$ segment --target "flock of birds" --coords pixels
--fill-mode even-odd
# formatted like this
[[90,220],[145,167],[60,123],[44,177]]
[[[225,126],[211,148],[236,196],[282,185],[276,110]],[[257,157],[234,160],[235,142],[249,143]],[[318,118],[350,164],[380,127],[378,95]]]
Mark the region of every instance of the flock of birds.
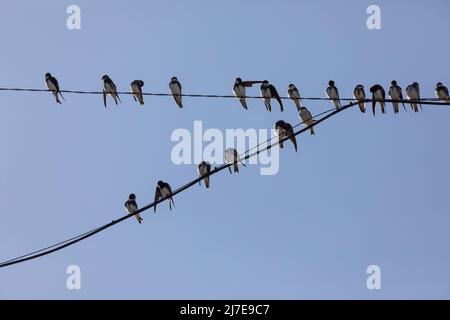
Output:
[[[266,80],[260,81],[244,81],[238,77],[235,81],[233,88],[234,95],[240,102],[244,109],[248,110],[246,89],[260,83],[260,93],[267,111],[272,111],[271,99],[275,99],[279,105],[282,113],[284,109],[283,102],[276,88]],[[311,135],[315,134],[313,126],[314,120],[309,110],[303,105],[299,91],[293,83],[288,85],[288,95],[295,105],[303,124],[309,127]],[[279,145],[282,149],[285,138],[289,138],[297,152],[297,143],[293,128],[290,123],[281,120],[275,123],[275,129],[277,133]],[[373,114],[375,115],[376,103],[380,104],[382,114],[386,113],[386,93],[382,85],[376,84],[370,88]],[[415,82],[405,88],[405,92],[413,112],[419,112],[419,107],[422,109],[419,83]],[[103,75],[103,100],[105,108],[107,107],[107,95],[111,96],[117,106],[120,101],[116,85],[108,75]],[[388,92],[395,113],[399,113],[399,103],[401,103],[406,112],[402,88],[393,79]],[[172,190],[169,183],[159,180],[156,187],[154,201],[167,198],[169,202],[169,208],[175,207],[172,195]],[[60,96],[64,101],[57,79],[49,73],[45,73],[45,81],[49,90],[54,96],[57,103],[61,104]],[[176,76],[172,77],[169,84],[169,88],[178,107],[183,109],[182,92],[182,87]],[[339,92],[334,81],[330,80],[326,89],[326,94],[337,110],[342,107]],[[233,165],[234,172],[239,172],[238,164],[245,166],[235,148],[227,148],[225,152],[225,163]],[[130,85],[131,92],[135,101],[144,106],[143,90],[144,81],[135,79]],[[366,94],[363,85],[359,84],[354,88],[353,95],[362,113],[366,113]],[[204,182],[207,189],[210,185],[209,175],[211,171],[211,164],[203,160],[197,168],[200,177],[204,177]],[[438,99],[450,103],[449,92],[448,88],[438,81],[435,88],[435,93]],[[138,210],[135,194],[130,194],[128,199],[125,203],[125,207],[128,213],[132,214]],[[140,224],[143,219],[138,212],[135,216]],[[156,203],[153,210],[156,212]],[[231,167],[227,167],[231,173]]]

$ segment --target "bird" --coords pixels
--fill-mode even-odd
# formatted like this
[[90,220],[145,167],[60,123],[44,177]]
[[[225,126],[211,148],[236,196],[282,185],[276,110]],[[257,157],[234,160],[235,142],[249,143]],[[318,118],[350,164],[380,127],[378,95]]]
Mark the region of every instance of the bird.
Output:
[[447,87],[445,86],[440,82],[439,81],[436,85],[435,92],[437,97],[441,100],[448,102],[450,102],[449,93],[449,91]]
[[144,85],[144,81],[140,80],[134,80],[130,85],[134,100],[139,102],[142,107],[144,105],[144,101],[143,97],[142,88]]
[[175,101],[180,109],[183,108],[182,99],[182,87],[180,83],[177,78],[176,76],[172,77],[170,83],[169,82],[169,87],[171,92],[174,97]]
[[107,108],[106,98],[109,93],[117,106],[119,100],[120,103],[121,101],[117,93],[117,88],[113,81],[112,80],[108,75],[104,75],[102,76],[103,84],[103,99],[105,108]]
[[[229,148],[225,150],[225,162],[228,164],[233,164],[234,170],[234,172],[239,172],[238,167],[238,162],[242,162],[241,163],[245,168],[246,166],[242,161],[239,156],[237,152],[234,148]],[[231,174],[232,173],[231,169],[229,166],[228,168]]]
[[[201,177],[205,176],[204,179],[205,184],[206,188],[209,188],[210,183],[209,180],[209,174],[211,170],[211,165],[209,162],[203,161],[198,165],[198,172],[200,176]],[[201,184],[199,180],[199,185],[201,185]]]
[[282,120],[280,120],[276,122],[275,127],[278,137],[278,141],[281,149],[283,149],[283,140],[288,137],[290,137],[289,138],[293,144],[296,152],[297,152],[297,143],[293,128],[291,124],[286,122]]
[[[138,206],[136,201],[136,197],[133,193],[129,195],[129,199],[124,204],[126,209],[129,214],[133,214],[134,212],[138,210]],[[137,214],[136,212],[135,216],[140,225],[141,224],[143,219],[138,212]]]
[[420,102],[420,91],[419,84],[416,82],[414,82],[414,83],[406,87],[406,93],[408,98],[411,102],[410,101],[411,108],[415,111],[413,112],[417,112],[419,111],[417,105],[419,104],[422,110],[423,110],[422,106]]
[[300,111],[302,104],[301,102],[301,98],[298,90],[294,84],[289,84],[288,89],[288,95],[294,102],[296,106],[298,111]]
[[338,89],[335,85],[335,82],[332,80],[330,80],[328,84],[329,84],[329,87],[327,87],[326,92],[328,98],[332,100],[337,110],[341,107],[341,103],[339,97],[339,93]]
[[55,97],[57,103],[62,104],[60,100],[59,99],[58,95],[60,95],[63,100],[65,100],[60,90],[58,82],[56,78],[51,75],[51,73],[46,73],[45,76],[45,81],[48,88],[52,93]]
[[[391,85],[388,93],[391,100],[398,100],[403,100],[402,88],[399,86],[398,85],[396,80],[392,80],[394,81],[391,81]],[[398,113],[399,111],[399,102],[397,101],[392,101],[394,112],[394,113]],[[406,112],[406,109],[404,103],[402,102],[401,102]]]
[[156,202],[160,199],[164,199],[168,198],[169,200],[169,207],[171,211],[172,209],[172,204],[174,208],[175,206],[174,201],[172,197],[172,192],[171,188],[169,184],[160,180],[159,180],[156,187],[154,201],[155,202],[154,207],[154,212],[156,212]]
[[360,103],[358,104],[361,112],[364,113],[365,113],[366,110],[365,105],[365,100],[366,98],[365,93],[364,86],[360,84],[358,84],[355,88],[353,92],[354,98]]
[[299,116],[302,121],[306,126],[310,126],[310,129],[311,135],[315,135],[314,129],[312,126],[314,123],[314,121],[310,112],[306,107],[302,106],[299,113]]
[[262,81],[243,81],[240,77],[237,77],[234,84],[233,88],[233,92],[236,97],[240,99],[239,100],[245,110],[249,109],[248,108],[246,100],[246,88],[248,87],[252,87],[254,83],[255,84],[258,83],[262,83]]
[[260,89],[261,95],[264,99],[265,106],[268,111],[271,111],[271,103],[270,98],[275,98],[278,102],[282,113],[284,110],[283,104],[281,99],[275,87],[266,80],[263,80]]
[[378,101],[381,107],[381,110],[384,115],[385,111],[385,91],[381,85],[377,84],[370,88],[370,92],[372,93],[372,108],[374,116],[375,114],[375,106]]

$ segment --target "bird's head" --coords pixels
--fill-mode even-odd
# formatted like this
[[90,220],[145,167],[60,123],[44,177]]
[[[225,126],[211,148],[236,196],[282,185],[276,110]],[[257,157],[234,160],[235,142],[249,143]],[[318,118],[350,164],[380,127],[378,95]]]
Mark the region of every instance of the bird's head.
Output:
[[171,81],[178,81],[177,77],[173,76],[171,79]]
[[103,82],[104,81],[109,79],[109,76],[107,75],[103,75],[102,78]]
[[239,77],[238,76],[235,80],[235,83],[238,84],[242,83],[242,79]]
[[444,85],[440,82],[439,81],[436,85],[436,87],[440,87]]
[[329,86],[334,86],[335,84],[336,83],[332,80],[331,80],[328,82]]
[[290,83],[288,87],[291,91],[292,90],[296,89],[295,85],[291,83],[291,85]]
[[397,86],[397,82],[398,81],[394,80],[392,81],[391,82],[392,87],[393,86]]
[[135,194],[133,193],[129,195],[129,200],[135,200],[136,198]]
[[45,75],[45,78],[50,78],[52,76],[50,72],[49,74],[48,71]]

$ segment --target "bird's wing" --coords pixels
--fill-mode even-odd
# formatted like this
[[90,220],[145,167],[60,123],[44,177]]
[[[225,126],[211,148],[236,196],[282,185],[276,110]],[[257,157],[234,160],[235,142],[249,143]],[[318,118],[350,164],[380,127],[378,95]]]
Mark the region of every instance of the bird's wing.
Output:
[[106,102],[106,93],[104,89],[103,90],[103,100],[105,108],[107,107]]
[[270,85],[269,87],[271,95],[271,96],[275,97],[279,104],[280,104],[282,110],[283,112],[283,106],[282,101],[276,89],[273,85]]
[[154,202],[155,202],[154,207],[154,212],[156,212],[156,202],[162,197],[160,188],[158,187],[160,186],[157,186],[155,191]]
[[253,84],[262,83],[262,81],[243,81],[241,84],[246,87],[252,87]]

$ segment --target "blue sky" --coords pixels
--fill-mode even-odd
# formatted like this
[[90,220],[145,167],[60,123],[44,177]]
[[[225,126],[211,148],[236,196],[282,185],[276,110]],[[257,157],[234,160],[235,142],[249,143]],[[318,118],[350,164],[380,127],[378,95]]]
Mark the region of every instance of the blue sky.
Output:
[[[261,176],[255,164],[234,175],[226,172],[213,176],[211,189],[194,187],[176,197],[176,209],[170,213],[166,202],[159,207],[158,214],[145,213],[142,226],[131,219],[72,247],[46,257],[0,270],[0,298],[124,299],[310,299],[450,298],[449,211],[450,164],[448,108],[428,107],[414,115],[410,110],[394,115],[390,104],[387,116],[363,114],[356,108],[342,113],[316,128],[316,136],[300,135],[298,155],[289,146],[280,155],[280,172],[273,176]],[[135,78],[145,80],[145,92],[168,92],[169,77],[177,74],[186,93],[230,94],[236,75],[246,79],[269,79],[284,95],[290,82],[295,83],[303,95],[323,97],[328,80],[334,79],[343,97],[350,97],[355,84],[373,85],[380,82],[386,89],[393,78],[404,88],[415,80],[421,84],[422,97],[433,97],[437,80],[449,85],[450,45],[445,36],[450,27],[448,1],[345,1],[345,5],[334,1],[113,1],[51,1],[3,1],[0,5],[0,32],[2,43],[0,86],[44,88],[43,74],[53,72],[63,89],[101,90],[101,76],[108,73],[123,92]],[[177,187],[197,176],[195,165],[175,166],[170,159],[172,130],[179,128],[193,129],[193,120],[202,120],[204,128],[271,128],[278,119],[298,123],[295,106],[287,100],[284,114],[275,106],[269,114],[261,101],[251,100],[247,112],[234,100],[185,98],[185,108],[180,111],[171,97],[146,97],[146,106],[140,109],[130,96],[122,96],[123,104],[103,110],[101,96],[65,94],[66,102],[58,106],[49,93],[0,92],[0,144],[4,153],[0,160],[0,256],[2,261],[86,231],[124,215],[123,203],[132,191],[141,205],[151,202],[156,181],[162,179]],[[366,289],[366,267],[373,264],[381,266],[382,290]],[[66,267],[75,264],[82,270],[82,290],[66,289]],[[366,8],[373,3],[381,6],[382,30],[368,30]],[[81,7],[81,30],[66,29],[66,8],[73,3]],[[333,105],[326,101],[305,103],[314,115]]]

